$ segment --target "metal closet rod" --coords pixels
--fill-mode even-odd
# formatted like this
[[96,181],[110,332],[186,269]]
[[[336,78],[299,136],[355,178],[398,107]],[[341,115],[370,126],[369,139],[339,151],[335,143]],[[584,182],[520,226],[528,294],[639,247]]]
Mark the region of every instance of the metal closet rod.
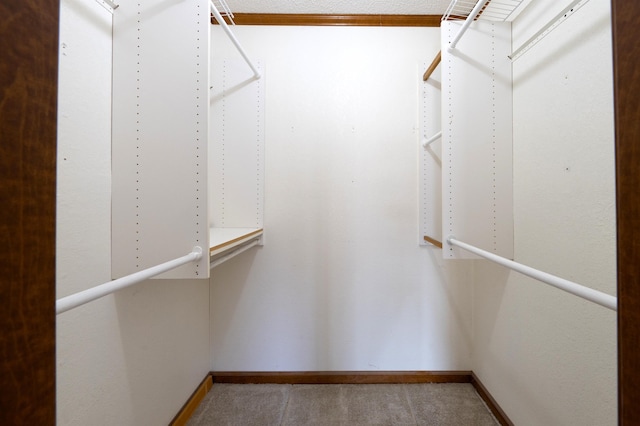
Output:
[[454,49],[459,41],[462,37],[471,24],[473,22],[480,12],[491,0],[479,0],[469,15],[466,19],[455,37],[450,44],[449,49]]
[[432,143],[438,139],[442,136],[442,131],[440,131],[437,133],[429,138],[424,140],[422,144],[423,148],[425,149]]
[[503,266],[535,279],[572,294],[615,311],[617,310],[617,298],[608,294],[592,289],[576,283],[507,259],[458,240],[453,237],[447,237],[447,243],[461,248],[472,253],[485,258]]
[[229,38],[235,46],[243,58],[249,66],[254,73],[254,78],[257,79],[261,78],[261,74],[253,64],[236,38],[216,7],[212,0],[210,0],[210,7],[213,14],[216,20],[223,29]]
[[201,259],[202,255],[202,247],[196,246],[189,254],[129,275],[62,298],[56,301],[56,314],[60,314],[67,311],[130,286],[136,284],[163,273],[174,269],[185,264]]

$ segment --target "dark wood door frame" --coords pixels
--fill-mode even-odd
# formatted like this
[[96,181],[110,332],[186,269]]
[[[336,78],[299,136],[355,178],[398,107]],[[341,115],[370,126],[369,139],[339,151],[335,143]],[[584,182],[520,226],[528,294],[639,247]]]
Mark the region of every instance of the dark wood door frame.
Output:
[[612,21],[614,68],[614,87],[616,147],[617,248],[618,276],[618,354],[619,424],[634,425],[640,424],[640,321],[640,2],[636,0],[612,0]]
[[[59,0],[4,0],[0,5],[0,13],[3,23],[0,27],[0,196],[0,392],[0,423],[16,425],[28,424],[55,425],[55,207],[58,31],[59,25]],[[615,101],[618,270],[619,423],[626,426],[640,424],[640,322],[640,30],[640,2],[636,0],[612,0]]]
[[59,16],[59,0],[3,0],[0,4],[0,142],[0,415],[0,425],[55,425],[55,243],[57,88]]

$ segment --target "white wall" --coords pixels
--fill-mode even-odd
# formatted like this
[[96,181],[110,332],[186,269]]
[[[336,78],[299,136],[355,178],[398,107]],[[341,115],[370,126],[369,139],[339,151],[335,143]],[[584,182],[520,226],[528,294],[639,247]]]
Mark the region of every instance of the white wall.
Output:
[[[233,30],[248,53],[265,65],[266,103],[266,167],[265,244],[212,270],[212,370],[259,371],[347,370],[466,370],[470,369],[471,314],[470,263],[443,262],[440,250],[418,246],[418,122],[418,90],[423,71],[417,64],[429,63],[439,49],[439,28],[303,27],[237,27]],[[218,27],[213,27],[213,58],[239,57]]]
[[[209,370],[209,281],[182,281],[159,280],[146,282],[57,316],[57,423],[61,425],[148,425],[167,424],[179,410]],[[57,231],[57,298],[62,297],[110,280],[111,119],[111,14],[96,2],[83,0],[63,0],[61,11],[60,48]]]
[[[409,28],[236,27],[234,31],[252,56],[264,61],[266,72],[266,244],[213,269],[210,295],[207,281],[152,281],[58,316],[58,423],[68,425],[105,424],[163,424],[171,419],[208,370],[442,370],[473,369],[516,424],[612,424],[616,423],[615,348],[615,314],[481,261],[476,261],[473,294],[474,262],[442,261],[438,249],[418,247],[417,166],[419,136],[417,119],[419,63],[431,60],[439,46],[439,29]],[[514,111],[515,259],[613,294],[615,289],[613,146],[609,20],[605,0],[593,0],[514,65]],[[58,226],[58,297],[109,280],[110,260],[110,14],[94,2],[64,0],[61,22]],[[560,7],[550,0],[534,3],[513,30],[517,40],[523,40]],[[217,27],[213,29],[214,55],[218,58],[237,55]]]
[[[612,96],[612,65],[609,4],[608,0],[592,0],[514,63],[514,180],[515,260],[614,295],[616,288],[613,111]],[[614,312],[482,261],[477,261],[474,291],[474,347],[473,369],[512,420],[519,425],[617,425],[616,362],[616,316]],[[564,7],[569,1],[544,0],[535,2],[516,20],[513,30],[515,49]]]

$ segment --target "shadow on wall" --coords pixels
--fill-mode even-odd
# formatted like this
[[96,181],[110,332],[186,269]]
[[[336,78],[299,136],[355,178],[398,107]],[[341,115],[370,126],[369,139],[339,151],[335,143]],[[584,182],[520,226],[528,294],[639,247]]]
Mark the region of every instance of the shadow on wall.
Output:
[[[508,290],[507,286],[512,272],[508,269],[485,260],[477,260],[472,260],[474,271],[473,296],[474,316],[476,311],[476,305],[482,305],[484,308],[482,312],[482,326],[484,330],[494,330],[499,314],[511,308],[504,303],[505,294]],[[485,279],[485,277],[490,277],[490,279]]]
[[[508,269],[485,260],[474,260],[475,278],[473,296],[474,357],[472,370],[488,388],[494,397],[499,397],[497,390],[490,387],[493,381],[482,374],[486,371],[486,363],[491,368],[496,365],[500,365],[498,382],[503,389],[508,389],[512,399],[516,401],[525,401],[528,411],[538,413],[538,420],[544,419],[540,424],[557,424],[557,419],[547,412],[544,404],[521,373],[509,367],[515,364],[511,360],[521,358],[520,349],[525,346],[521,341],[527,338],[526,330],[517,330],[519,324],[523,327],[525,322],[512,297],[522,297],[520,292],[514,291],[514,287],[527,286],[529,279]],[[509,318],[509,323],[516,329],[515,333],[502,329],[505,325],[505,317]],[[505,351],[496,351],[495,347],[509,348]],[[499,340],[510,339],[506,344]]]
[[208,371],[208,319],[209,313],[208,288],[209,280],[172,280],[156,279],[144,282],[114,294],[121,339],[123,355],[131,398],[132,415],[135,424],[168,423],[178,411]]
[[[474,276],[473,275],[473,265],[467,260],[461,260],[443,259],[442,254],[442,250],[434,247],[428,247],[429,255],[433,264],[437,265],[434,269],[438,275],[439,279],[432,281],[440,284],[442,293],[446,296],[447,305],[443,309],[450,312],[450,320],[443,331],[447,335],[452,336],[462,333],[463,341],[467,346],[467,353],[471,356],[471,351],[473,339],[470,305],[469,300],[471,296]],[[446,356],[451,357],[451,354],[443,354]]]
[[[235,333],[234,328],[234,313],[239,313],[239,307],[245,303],[254,303],[250,301],[242,300],[245,291],[252,265],[261,247],[255,247],[238,256],[232,258],[211,270],[210,276],[211,296],[211,310],[210,317],[212,342],[222,347],[226,347],[227,335]],[[250,310],[254,312],[262,311],[257,307],[248,306]],[[210,363],[213,369],[213,359]]]

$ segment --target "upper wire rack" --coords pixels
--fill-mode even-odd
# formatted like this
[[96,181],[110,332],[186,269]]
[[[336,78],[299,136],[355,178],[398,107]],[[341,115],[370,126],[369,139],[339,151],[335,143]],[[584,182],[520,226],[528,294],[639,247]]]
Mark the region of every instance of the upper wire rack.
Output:
[[[476,18],[477,20],[506,21],[510,19],[515,10],[526,0],[489,0],[485,5]],[[442,20],[465,20],[479,1],[484,2],[486,0],[453,0],[443,16]]]
[[225,0],[212,0],[213,3],[216,8],[220,14],[220,15],[224,17],[228,17],[232,25],[235,25],[235,22],[233,20],[234,16]]

